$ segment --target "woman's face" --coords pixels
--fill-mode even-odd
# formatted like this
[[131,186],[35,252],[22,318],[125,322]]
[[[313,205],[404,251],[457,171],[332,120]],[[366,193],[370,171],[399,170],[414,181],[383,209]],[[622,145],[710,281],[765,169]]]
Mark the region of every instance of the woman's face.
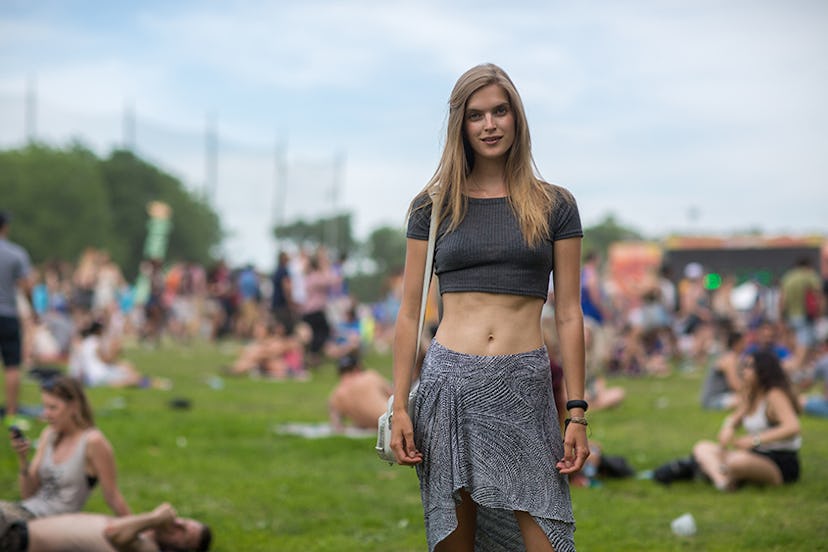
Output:
[[507,154],[514,142],[515,136],[515,124],[514,115],[507,95],[504,89],[496,84],[491,84],[478,90],[469,97],[466,106],[463,126],[466,138],[475,155],[475,159],[488,159],[493,160],[502,158]]
[[741,373],[743,384],[747,390],[748,389],[754,386],[756,382],[756,377],[754,361],[752,357],[748,356],[742,361],[741,368],[742,368]]
[[60,431],[65,430],[72,426],[74,418],[75,409],[73,404],[49,393],[43,392],[41,398],[44,410],[44,417],[49,424],[55,429]]

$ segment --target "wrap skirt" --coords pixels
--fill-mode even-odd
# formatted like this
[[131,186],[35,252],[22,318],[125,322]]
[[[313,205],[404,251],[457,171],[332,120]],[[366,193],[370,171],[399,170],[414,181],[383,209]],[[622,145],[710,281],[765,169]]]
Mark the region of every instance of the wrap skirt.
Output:
[[477,507],[476,552],[511,552],[526,550],[513,511],[527,511],[543,530],[557,552],[574,551],[574,523],[567,477],[558,472],[555,465],[564,456],[563,445],[553,396],[550,363],[545,347],[517,354],[487,356],[471,355],[453,351],[432,340],[421,371],[419,391],[414,406],[414,439],[424,461],[417,466],[429,552],[457,527],[456,506],[461,500],[460,490],[466,490]]

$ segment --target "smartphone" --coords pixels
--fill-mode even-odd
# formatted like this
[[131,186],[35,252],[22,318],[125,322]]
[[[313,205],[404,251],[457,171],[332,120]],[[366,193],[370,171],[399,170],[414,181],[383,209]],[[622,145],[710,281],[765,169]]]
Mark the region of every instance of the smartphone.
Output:
[[13,425],[9,427],[9,430],[11,434],[14,439],[22,439],[25,437],[23,432],[18,426],[14,425]]

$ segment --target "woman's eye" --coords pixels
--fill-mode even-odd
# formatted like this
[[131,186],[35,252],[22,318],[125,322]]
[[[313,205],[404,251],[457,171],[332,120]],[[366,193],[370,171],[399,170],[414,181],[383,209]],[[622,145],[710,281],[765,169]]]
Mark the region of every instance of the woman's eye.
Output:
[[498,115],[503,115],[507,113],[508,112],[508,108],[505,106],[500,106],[496,109],[495,113]]
[[482,116],[481,114],[477,112],[473,112],[473,113],[468,114],[468,118],[470,121],[474,121],[479,120]]

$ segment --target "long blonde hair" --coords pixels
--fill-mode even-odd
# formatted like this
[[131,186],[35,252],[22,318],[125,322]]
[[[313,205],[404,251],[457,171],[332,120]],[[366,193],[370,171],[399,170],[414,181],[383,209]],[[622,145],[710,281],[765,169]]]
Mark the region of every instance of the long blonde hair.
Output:
[[500,86],[508,97],[515,123],[515,139],[507,155],[505,175],[507,193],[525,240],[529,246],[535,246],[550,235],[549,214],[558,199],[569,199],[568,193],[562,188],[547,184],[540,179],[532,156],[530,135],[522,101],[516,87],[504,70],[493,64],[489,63],[476,66],[465,72],[457,81],[450,96],[446,140],[442,155],[436,171],[418,197],[429,196],[432,200],[420,201],[416,199],[412,204],[422,208],[433,202],[438,205],[440,222],[449,219],[448,232],[456,229],[462,221],[467,210],[466,183],[474,165],[474,155],[464,130],[465,111],[468,100],[476,91],[493,84]]

